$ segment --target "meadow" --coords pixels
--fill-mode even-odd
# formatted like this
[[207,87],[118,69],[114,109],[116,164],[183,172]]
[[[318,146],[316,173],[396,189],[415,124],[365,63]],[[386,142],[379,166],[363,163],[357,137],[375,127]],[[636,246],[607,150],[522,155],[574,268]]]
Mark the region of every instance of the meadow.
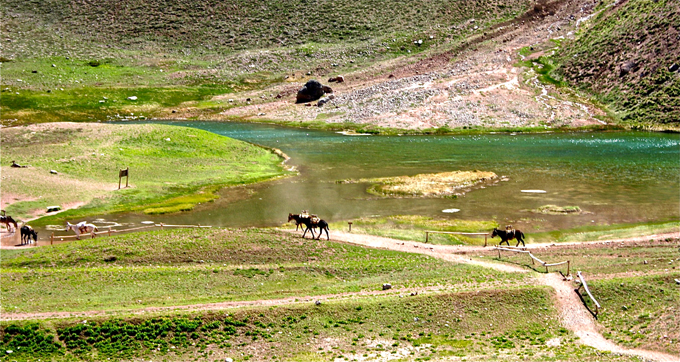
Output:
[[[50,220],[109,212],[132,211],[152,214],[190,210],[198,203],[209,202],[217,197],[213,192],[223,187],[255,182],[287,175],[281,164],[283,159],[269,150],[208,132],[172,126],[147,124],[142,125],[91,124],[86,127],[75,123],[55,123],[21,127],[3,128],[1,133],[2,151],[3,192],[15,198],[5,209],[9,214],[22,219],[45,215],[47,205],[82,206],[58,215]],[[131,187],[118,189],[118,170],[129,168],[129,180]],[[8,168],[12,160],[28,168]]]

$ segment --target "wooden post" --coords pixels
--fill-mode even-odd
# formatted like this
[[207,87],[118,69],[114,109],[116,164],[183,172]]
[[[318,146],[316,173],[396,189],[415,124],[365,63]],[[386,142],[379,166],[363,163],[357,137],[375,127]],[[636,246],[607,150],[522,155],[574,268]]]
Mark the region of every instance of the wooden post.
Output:
[[484,247],[487,247],[487,240],[488,234],[485,235],[485,240]]
[[354,224],[350,221],[349,223],[348,221],[349,231],[350,232],[351,232],[352,224]]
[[425,243],[428,243],[429,241],[429,233],[428,231],[424,232],[426,233],[426,238]]
[[567,274],[565,275],[569,276],[570,274],[570,262],[568,259],[567,264],[568,265]]
[[111,236],[111,226],[109,226],[108,229],[108,236]]
[[501,250],[500,249],[496,249],[498,250],[498,258],[501,259]]
[[161,229],[163,230],[163,226],[164,226],[162,222],[160,224]]
[[118,189],[120,189],[121,185],[121,181],[122,177],[126,177],[126,188],[129,187],[129,167],[127,168],[119,171],[119,185]]
[[54,237],[54,232],[51,233],[50,241],[50,245],[53,245]]

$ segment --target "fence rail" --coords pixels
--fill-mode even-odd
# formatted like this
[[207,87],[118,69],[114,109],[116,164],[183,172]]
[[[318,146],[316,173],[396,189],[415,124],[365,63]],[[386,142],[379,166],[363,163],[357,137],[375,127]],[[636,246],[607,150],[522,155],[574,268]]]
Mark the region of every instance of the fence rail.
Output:
[[581,273],[581,271],[578,271],[577,274],[581,284],[577,290],[578,292],[582,288],[584,288],[587,294],[594,303],[596,307],[595,313],[596,317],[599,313],[599,310],[601,307],[599,303],[597,301],[593,296],[589,289],[587,284]]
[[[199,225],[169,225],[161,223],[156,224],[144,226],[125,229],[117,230],[110,227],[107,229],[102,231],[94,232],[94,236],[110,236],[114,233],[128,232],[132,231],[158,227],[162,229],[166,227],[175,228],[210,228],[213,226]],[[94,237],[89,233],[83,233],[79,236],[77,235],[73,235],[55,236],[53,231],[50,237],[50,245],[52,245],[55,240],[63,241],[65,239],[76,239],[86,237]]]
[[484,235],[485,239],[484,246],[485,248],[487,245],[487,238],[489,234],[485,232],[476,233],[464,232],[457,232],[435,231],[425,231],[425,243],[429,243],[429,234],[449,234],[462,235],[466,235],[479,236]]
[[540,259],[533,255],[530,251],[517,249],[518,248],[506,247],[495,247],[496,250],[498,250],[499,260],[501,257],[501,251],[507,251],[519,253],[524,253],[529,255],[532,261],[533,266],[535,260],[537,262],[546,268],[546,272],[548,272],[548,267],[558,266],[560,265],[567,264],[567,276],[570,275],[570,260],[554,263],[548,263]]

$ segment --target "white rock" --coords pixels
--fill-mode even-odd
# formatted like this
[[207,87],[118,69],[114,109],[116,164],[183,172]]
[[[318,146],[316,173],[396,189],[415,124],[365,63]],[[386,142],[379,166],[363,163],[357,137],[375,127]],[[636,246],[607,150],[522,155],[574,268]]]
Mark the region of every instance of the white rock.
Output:
[[442,212],[447,213],[455,213],[460,211],[460,209],[457,209],[453,208],[451,209],[446,209],[442,210]]
[[134,101],[136,101],[138,98],[136,96],[131,96],[126,98],[129,100]]
[[521,190],[522,193],[547,193],[547,191],[543,190]]

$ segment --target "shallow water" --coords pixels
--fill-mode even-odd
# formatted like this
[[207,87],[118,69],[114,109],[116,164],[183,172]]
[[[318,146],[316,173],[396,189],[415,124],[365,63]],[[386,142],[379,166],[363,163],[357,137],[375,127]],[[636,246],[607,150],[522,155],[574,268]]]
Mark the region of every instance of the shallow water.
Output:
[[[252,186],[224,189],[216,202],[200,205],[192,212],[170,215],[151,216],[127,214],[102,216],[105,220],[137,225],[145,219],[168,224],[195,224],[236,227],[282,225],[289,212],[297,213],[305,209],[329,221],[345,220],[368,216],[406,214],[481,220],[494,219],[501,225],[511,224],[526,231],[560,229],[589,224],[629,223],[680,218],[680,134],[628,132],[524,134],[498,134],[459,136],[348,136],[331,132],[286,128],[268,125],[213,122],[167,122],[176,125],[198,128],[261,145],[278,148],[292,157],[288,164],[296,166],[300,172],[298,176]],[[457,199],[382,199],[366,194],[366,184],[335,184],[337,180],[475,169],[489,171],[509,177],[509,181],[472,191]],[[548,204],[567,206],[576,205],[588,213],[581,215],[541,215],[527,211]],[[534,194],[520,192],[526,189],[547,191]],[[451,209],[460,209],[456,212],[442,212]]]

